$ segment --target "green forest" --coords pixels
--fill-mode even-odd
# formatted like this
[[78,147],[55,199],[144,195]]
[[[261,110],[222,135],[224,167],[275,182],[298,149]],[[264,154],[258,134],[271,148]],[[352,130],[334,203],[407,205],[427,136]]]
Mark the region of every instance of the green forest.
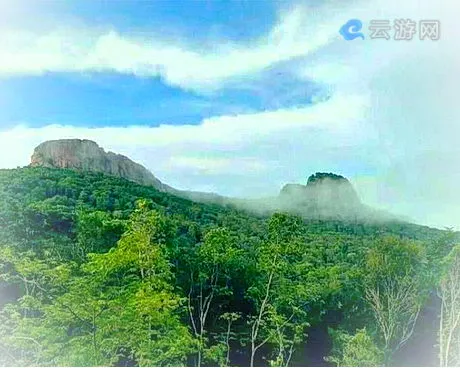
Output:
[[225,205],[197,203],[122,179],[89,172],[29,167],[0,171],[0,364],[8,366],[366,366],[419,365],[460,366],[460,234],[448,229],[440,230],[399,221],[376,223],[310,220],[287,213],[257,215]]

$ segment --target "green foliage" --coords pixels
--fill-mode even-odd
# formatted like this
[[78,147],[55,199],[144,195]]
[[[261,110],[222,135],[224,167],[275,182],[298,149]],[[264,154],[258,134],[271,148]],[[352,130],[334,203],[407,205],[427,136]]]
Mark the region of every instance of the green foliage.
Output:
[[440,326],[438,342],[439,346],[439,360],[440,366],[456,366],[460,365],[460,245],[456,245],[445,257],[442,263],[442,268],[440,281],[438,289],[438,295],[441,301]]
[[334,363],[338,366],[351,367],[365,366],[363,367],[379,366],[383,365],[384,354],[376,345],[365,329],[365,328],[356,331],[355,335],[351,335],[344,331],[338,330],[330,330],[333,340],[333,348],[330,355],[327,359],[327,361]]
[[[30,352],[26,362],[30,364],[49,365],[113,365],[120,359],[132,359],[143,365],[183,364],[193,343],[187,328],[180,321],[180,310],[181,300],[174,291],[169,263],[162,248],[167,241],[167,222],[163,215],[147,210],[146,203],[141,201],[128,221],[127,229],[116,246],[106,253],[90,255],[87,263],[82,264],[74,277],[60,277],[62,292],[56,296],[50,294],[51,289],[32,276],[36,274],[47,274],[40,264],[29,262],[24,265],[24,260],[16,260],[15,270],[19,277],[45,293],[42,299],[40,295],[28,294],[16,308],[6,309],[9,314],[5,316],[11,325],[5,344]],[[23,338],[33,336],[28,345],[24,346]],[[20,346],[15,345],[14,338],[21,342]],[[20,309],[29,312],[20,314]],[[36,347],[38,341],[41,348]]]
[[[349,222],[305,220],[285,213],[263,217],[218,204],[200,204],[121,179],[88,172],[39,168],[0,171],[0,365],[66,366],[127,365],[309,365],[309,357],[303,357],[310,327],[331,325],[330,316],[336,316],[335,330],[358,331],[353,335],[334,331],[333,362],[345,365],[379,365],[384,351],[386,359],[411,337],[405,331],[415,325],[414,313],[420,310],[429,291],[439,284],[447,268],[446,257],[458,237],[458,233],[441,231],[404,223],[369,224]],[[376,308],[369,297],[376,289],[383,306],[404,291],[409,296],[403,309]],[[385,340],[381,320],[392,322],[395,327]]]
[[297,345],[301,343],[305,336],[305,330],[314,318],[308,312],[313,304],[320,308],[333,295],[340,291],[341,285],[338,275],[339,268],[335,265],[320,263],[312,267],[309,247],[302,235],[302,223],[299,218],[283,214],[276,214],[270,218],[268,226],[269,237],[267,241],[261,243],[257,249],[257,257],[255,261],[255,273],[254,282],[248,290],[248,294],[255,306],[255,314],[250,318],[251,330],[251,367],[254,363],[255,355],[258,350],[268,343],[274,344],[273,355],[271,365],[288,365]]
[[429,290],[427,286],[428,274],[424,248],[416,242],[398,239],[394,237],[385,237],[378,240],[370,250],[367,257],[366,268],[366,287],[365,296],[373,312],[382,341],[382,348],[385,354],[385,362],[389,364],[395,352],[405,345],[412,335],[423,304],[427,299]]
[[75,225],[75,230],[76,234],[75,238],[73,256],[75,258],[84,261],[89,253],[99,253],[108,251],[118,240],[123,232],[125,223],[115,216],[103,211],[91,211],[87,209],[81,208],[77,210]]

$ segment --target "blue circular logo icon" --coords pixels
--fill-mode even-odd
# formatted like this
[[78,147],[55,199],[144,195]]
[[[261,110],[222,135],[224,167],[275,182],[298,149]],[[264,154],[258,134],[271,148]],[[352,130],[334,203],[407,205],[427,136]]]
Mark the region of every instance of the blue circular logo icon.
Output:
[[351,19],[345,23],[340,29],[339,31],[345,40],[350,41],[348,40],[353,40],[359,37],[363,39],[365,38],[362,32],[358,32],[362,29],[362,23],[360,20],[356,19]]

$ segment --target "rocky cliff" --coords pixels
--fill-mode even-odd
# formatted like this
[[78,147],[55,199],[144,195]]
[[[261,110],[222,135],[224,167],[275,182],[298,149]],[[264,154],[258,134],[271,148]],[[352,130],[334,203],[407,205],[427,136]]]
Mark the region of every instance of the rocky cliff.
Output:
[[162,190],[166,190],[167,186],[162,183],[149,171],[141,165],[122,155],[111,152],[106,152],[94,142],[89,140],[72,139],[57,140],[47,141],[36,147],[32,156],[30,166],[36,166],[60,168],[66,168],[87,171],[99,172],[127,179],[143,185],[150,185]]
[[200,202],[214,202],[223,203],[228,201],[228,198],[212,193],[205,193],[199,192],[178,190],[163,183],[152,174],[148,169],[125,156],[111,152],[107,152],[94,141],[82,139],[62,139],[46,141],[42,143],[35,148],[32,156],[30,166],[35,167],[64,168],[85,171],[99,172],[105,174],[120,177],[135,182],[139,184],[152,186],[162,191]]
[[161,182],[151,172],[141,165],[122,155],[104,151],[98,144],[90,140],[72,139],[63,139],[44,142],[36,147],[33,153],[30,166],[61,168],[97,172],[119,177],[144,185],[148,185],[169,193],[199,202],[209,202],[221,204],[230,204],[239,208],[266,214],[281,210],[295,213],[307,218],[329,218],[354,219],[372,216],[370,210],[362,204],[350,182],[342,176],[330,173],[317,173],[309,177],[306,184],[286,184],[282,189],[278,197],[257,199],[240,199],[224,197],[213,193],[207,193],[177,190]]
[[296,184],[286,184],[282,189],[277,200],[279,208],[303,214],[312,217],[349,217],[362,213],[364,208],[351,183],[345,177],[331,173],[316,173],[308,178],[306,185]]

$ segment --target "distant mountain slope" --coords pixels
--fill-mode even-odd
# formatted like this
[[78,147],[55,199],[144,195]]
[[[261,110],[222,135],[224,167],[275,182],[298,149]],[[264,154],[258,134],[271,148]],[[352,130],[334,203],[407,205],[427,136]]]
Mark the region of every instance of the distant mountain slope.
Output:
[[203,201],[222,201],[224,197],[211,193],[178,190],[163,183],[152,174],[148,169],[125,156],[111,152],[106,152],[94,141],[82,139],[61,139],[47,141],[42,143],[35,148],[32,156],[30,166],[35,167],[64,168],[85,171],[97,172],[122,178],[135,182],[142,185],[149,185],[161,191],[175,194],[187,198]]
[[141,165],[122,155],[111,152],[106,152],[94,142],[89,140],[71,139],[62,139],[43,142],[35,148],[31,160],[30,166],[35,167],[69,168],[78,170],[99,172],[127,179],[143,185],[150,185],[160,190],[167,189],[152,173]]
[[[220,290],[209,308],[209,336],[217,336],[228,328],[221,313],[233,313],[241,317],[231,325],[235,336],[250,336],[251,322],[257,314],[260,299],[252,299],[256,289],[256,298],[264,295],[273,269],[278,269],[271,300],[279,300],[279,312],[296,297],[295,309],[302,312],[310,326],[298,349],[300,353],[293,358],[293,366],[325,365],[323,358],[329,354],[330,329],[368,326],[370,331],[375,324],[366,307],[364,289],[368,267],[367,256],[371,249],[388,246],[388,242],[416,247],[424,265],[433,266],[458,239],[458,234],[399,221],[369,221],[371,212],[366,212],[350,183],[343,177],[328,173],[318,173],[310,177],[304,185],[289,185],[275,198],[261,200],[251,208],[247,200],[240,209],[236,203],[196,202],[170,192],[155,181],[142,185],[119,176],[134,173],[125,167],[131,163],[123,158],[109,156],[114,162],[107,162],[105,154],[100,152],[81,160],[95,146],[83,144],[75,153],[57,162],[44,160],[46,156],[33,157],[34,167],[0,171],[0,318],[1,322],[0,351],[12,351],[3,365],[10,366],[30,356],[23,351],[32,352],[29,365],[58,366],[60,362],[70,365],[100,365],[79,359],[94,346],[94,330],[88,329],[88,321],[95,321],[95,308],[102,308],[105,317],[98,314],[98,326],[112,326],[96,341],[116,341],[115,349],[109,348],[107,365],[136,365],[133,349],[126,350],[125,338],[137,345],[149,340],[152,328],[144,313],[152,310],[155,320],[167,292],[156,293],[158,282],[155,277],[146,289],[145,281],[157,274],[166,274],[168,290],[174,291],[174,297],[198,308],[204,295]],[[430,347],[436,344],[435,327],[437,309],[420,318],[416,334],[424,337]],[[251,353],[246,341],[242,340],[230,366],[246,366]],[[193,333],[190,309],[179,308],[177,314],[184,332]],[[17,339],[26,336],[46,342],[45,350],[35,350],[34,340],[25,345]],[[33,297],[27,294],[28,279],[40,286]],[[141,320],[145,320],[145,334],[130,332]],[[303,219],[285,213],[268,216],[277,209],[301,215]],[[160,320],[159,326],[169,328],[169,318]],[[151,265],[148,278],[143,276],[144,265]],[[366,216],[342,216],[353,210]],[[62,348],[77,345],[79,354]],[[140,168],[138,178],[150,178]],[[219,278],[214,276],[221,266],[225,270]],[[431,272],[420,277],[424,281],[432,278]],[[435,356],[434,349],[427,348],[427,356]],[[41,167],[57,164],[71,168]],[[177,340],[169,337],[160,341],[162,347],[164,341]],[[262,366],[265,359],[260,358],[256,366]],[[117,351],[128,351],[119,358]],[[111,173],[96,172],[94,167]],[[291,317],[284,313],[282,321]]]
[[[329,220],[306,218],[302,221],[298,218],[282,214],[271,217],[257,216],[252,212],[237,209],[232,205],[220,205],[213,203],[198,203],[158,189],[150,185],[141,185],[119,177],[88,171],[39,167],[26,167],[12,170],[0,170],[0,256],[18,263],[18,269],[27,276],[52,285],[52,298],[38,290],[41,300],[33,305],[46,312],[51,307],[60,312],[49,315],[41,311],[25,318],[33,318],[31,324],[17,331],[15,321],[9,318],[5,338],[0,337],[0,344],[17,353],[15,342],[8,336],[34,336],[36,331],[42,332],[55,315],[64,316],[49,331],[60,331],[57,340],[50,340],[51,356],[62,349],[62,343],[75,338],[80,347],[80,331],[84,330],[86,321],[72,314],[68,320],[68,308],[76,307],[84,313],[86,308],[97,304],[85,301],[107,300],[109,306],[121,290],[132,290],[130,286],[137,269],[131,270],[136,262],[128,256],[127,260],[117,272],[107,272],[107,262],[99,263],[103,273],[111,276],[108,286],[117,285],[111,294],[92,282],[100,279],[85,268],[89,260],[106,259],[107,253],[122,258],[122,253],[114,253],[124,235],[139,223],[131,221],[136,212],[140,219],[147,219],[135,204],[139,199],[158,216],[149,231],[156,234],[156,228],[161,226],[161,235],[150,243],[153,248],[164,246],[172,273],[171,284],[178,296],[186,298],[192,281],[199,279],[189,275],[201,275],[205,257],[213,259],[229,244],[209,238],[218,245],[211,252],[201,252],[209,242],[208,234],[228,234],[235,253],[239,255],[233,264],[234,270],[221,280],[222,287],[229,287],[230,292],[219,295],[210,311],[210,326],[216,331],[224,331],[225,326],[219,317],[226,310],[241,313],[241,322],[233,325],[239,336],[246,336],[250,318],[254,313],[254,305],[249,298],[252,285],[260,280],[258,272],[259,259],[263,260],[260,250],[274,245],[270,229],[271,224],[279,224],[279,233],[285,239],[292,239],[299,251],[294,258],[290,252],[282,256],[283,269],[291,269],[284,261],[306,262],[291,268],[293,272],[289,282],[297,282],[298,276],[305,274],[315,294],[318,285],[326,285],[320,299],[312,298],[306,307],[312,328],[307,331],[310,341],[302,342],[302,352],[310,346],[314,349],[326,339],[331,322],[328,316],[356,318],[362,324],[362,302],[365,298],[359,293],[363,263],[370,246],[390,233],[398,237],[420,240],[431,253],[437,252],[449,232],[401,222],[364,223],[359,221]],[[11,268],[12,277],[0,279],[0,312],[6,303],[12,303],[22,311],[24,304],[22,280],[16,277],[16,269],[2,263],[2,272]],[[124,298],[107,313],[111,326],[128,302]],[[296,366],[314,366],[314,356],[296,356]],[[245,343],[235,361],[243,366],[247,365],[248,349]],[[86,285],[96,285],[94,289],[98,299],[92,299],[85,293]],[[69,287],[73,285],[76,299],[67,299]],[[321,362],[326,350],[319,350],[317,359]],[[130,320],[120,319],[121,326],[130,326]],[[138,238],[128,246],[138,249]],[[76,324],[80,327],[76,333],[68,333]],[[182,319],[185,327],[189,320],[185,314]],[[70,300],[73,304],[60,304],[61,300]],[[81,278],[82,271],[89,273],[88,278]],[[82,352],[88,350],[92,344],[81,347]],[[113,264],[118,264],[117,258],[111,258]],[[54,365],[45,360],[44,366]],[[107,336],[112,337],[111,329]]]
[[281,191],[279,197],[280,205],[286,209],[302,207],[307,213],[308,211],[317,212],[321,216],[332,216],[339,213],[344,213],[353,214],[362,210],[362,204],[358,196],[350,182],[342,176],[330,173],[316,173],[308,178],[306,185],[290,184],[285,185]]
[[[21,221],[32,222],[44,222],[39,226],[52,229],[55,223],[58,228],[70,222],[78,209],[88,206],[95,210],[112,212],[116,216],[124,216],[132,210],[137,199],[146,198],[152,201],[155,206],[171,214],[203,224],[224,224],[240,232],[244,230],[255,231],[262,237],[266,229],[259,226],[273,211],[262,213],[240,207],[231,203],[224,204],[195,202],[189,199],[159,190],[150,185],[144,186],[125,179],[94,172],[65,169],[34,167],[26,167],[18,169],[0,169],[0,223],[6,228],[16,229],[8,233],[20,233],[27,232],[27,226]],[[343,232],[349,234],[365,235],[389,233],[416,239],[435,239],[444,231],[424,226],[398,221],[372,222],[358,221],[352,218],[346,219],[324,219],[306,217],[305,222],[312,234],[326,231]]]
[[208,193],[178,190],[163,183],[152,174],[148,169],[125,156],[106,151],[93,141],[77,139],[63,139],[47,141],[36,147],[33,153],[30,166],[35,167],[60,168],[101,173],[126,179],[142,185],[152,186],[158,190],[198,202],[225,205],[230,204],[240,209],[248,210],[259,215],[265,215],[278,211],[284,211],[299,215],[305,218],[316,219],[370,222],[375,221],[388,221],[395,220],[394,216],[371,208],[361,203],[352,185],[345,177],[331,173],[316,173],[308,178],[306,185],[294,184],[286,184],[282,189],[279,196],[271,198],[251,199],[231,198],[212,193]]

